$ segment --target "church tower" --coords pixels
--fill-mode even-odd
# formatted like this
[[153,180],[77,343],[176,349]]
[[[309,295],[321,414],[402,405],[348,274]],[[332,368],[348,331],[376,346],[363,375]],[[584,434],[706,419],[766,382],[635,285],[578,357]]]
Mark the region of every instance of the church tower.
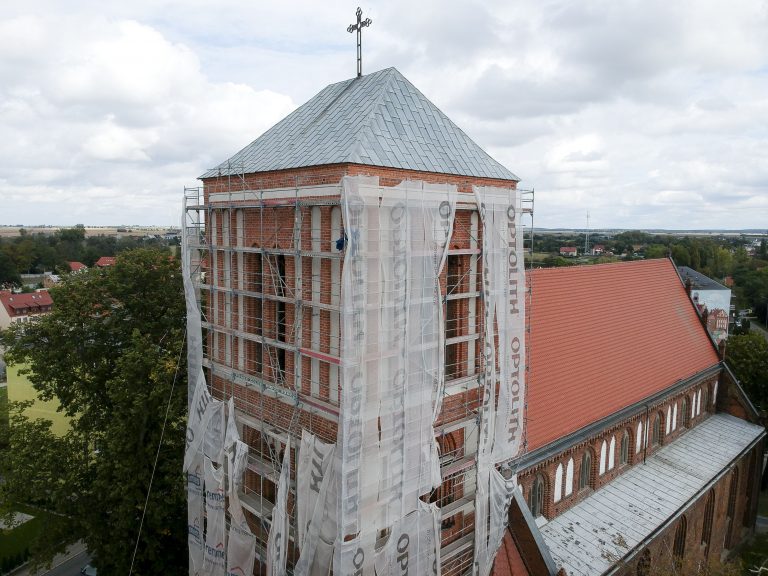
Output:
[[[506,464],[524,449],[523,422],[526,358],[523,220],[532,216],[532,194],[517,190],[518,177],[492,158],[393,67],[330,85],[228,160],[201,175],[202,188],[186,189],[187,238],[202,316],[204,374],[213,402],[233,400],[234,410],[228,417],[247,448],[243,479],[235,478],[236,496],[256,549],[255,573],[274,573],[275,553],[290,573],[309,574],[399,574],[406,565],[414,574],[488,574],[502,536],[516,473]],[[287,528],[283,546],[274,542],[280,523]]]

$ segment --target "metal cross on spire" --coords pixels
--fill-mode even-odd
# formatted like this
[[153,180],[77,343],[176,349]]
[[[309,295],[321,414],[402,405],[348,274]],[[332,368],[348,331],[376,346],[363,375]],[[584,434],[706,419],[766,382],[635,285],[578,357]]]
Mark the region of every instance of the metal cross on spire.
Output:
[[361,36],[362,28],[369,26],[372,22],[370,18],[366,18],[365,20],[361,20],[362,15],[362,11],[360,7],[358,7],[356,12],[357,20],[357,24],[350,24],[346,30],[350,33],[357,31],[357,76],[358,78],[362,76],[362,63],[361,40]]

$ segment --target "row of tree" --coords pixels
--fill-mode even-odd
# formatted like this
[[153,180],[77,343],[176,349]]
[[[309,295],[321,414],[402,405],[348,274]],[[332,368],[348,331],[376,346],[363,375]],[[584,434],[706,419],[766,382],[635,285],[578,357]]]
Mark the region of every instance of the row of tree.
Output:
[[0,238],[0,285],[7,283],[20,285],[20,275],[40,273],[47,271],[62,273],[70,271],[66,261],[79,261],[90,267],[102,256],[114,256],[121,252],[141,247],[159,247],[168,244],[160,238],[120,237],[104,235],[86,237],[84,225],[78,225],[72,228],[61,229],[52,234],[28,234],[23,228],[19,236],[11,238]]

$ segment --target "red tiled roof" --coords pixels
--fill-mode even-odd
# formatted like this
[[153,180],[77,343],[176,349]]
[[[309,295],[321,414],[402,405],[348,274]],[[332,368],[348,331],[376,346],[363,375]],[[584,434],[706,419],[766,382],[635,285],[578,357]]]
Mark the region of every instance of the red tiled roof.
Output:
[[41,292],[13,294],[8,292],[0,292],[0,302],[5,307],[6,311],[10,317],[23,316],[32,313],[41,312],[40,308],[54,305],[50,294],[46,291],[39,291]]
[[576,252],[578,248],[574,247],[561,247],[560,250],[560,252]]
[[529,573],[521,556],[508,530],[505,533],[501,544],[496,555],[494,565],[491,574],[493,576],[528,576]]
[[672,262],[666,258],[622,263],[534,270],[530,276],[532,292],[530,347],[530,380],[527,391],[528,450],[534,450],[645,398],[718,363],[716,351],[698,317]]
[[115,257],[111,257],[103,256],[98,259],[98,261],[96,261],[95,265],[99,267],[104,267],[111,266],[115,264]]
[[80,262],[76,261],[68,261],[67,264],[69,265],[70,271],[75,272],[86,268],[88,267],[84,264]]

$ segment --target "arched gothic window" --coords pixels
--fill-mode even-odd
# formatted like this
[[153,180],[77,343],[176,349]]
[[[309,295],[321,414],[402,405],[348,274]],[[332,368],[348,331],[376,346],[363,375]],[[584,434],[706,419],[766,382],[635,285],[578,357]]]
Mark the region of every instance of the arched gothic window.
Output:
[[661,432],[662,428],[661,423],[662,419],[662,415],[660,412],[656,414],[653,424],[652,435],[652,445],[656,446],[661,443]]
[[677,424],[678,406],[676,402],[673,407],[672,416],[671,431],[675,431],[677,427]]
[[608,462],[608,469],[611,470],[614,468],[615,462],[615,456],[616,440],[615,436],[612,436],[609,447]]
[[562,495],[563,471],[562,463],[559,463],[556,470],[555,477],[554,487],[553,494],[554,492],[553,501],[555,503],[560,502]]
[[643,424],[641,420],[637,426],[637,434],[635,439],[636,449],[635,453],[639,453],[642,447],[643,443]]
[[733,544],[733,532],[736,502],[738,492],[739,476],[739,471],[737,467],[735,467],[732,474],[729,489],[729,494],[727,506],[727,510],[726,529],[724,547],[727,549],[731,549]]
[[622,437],[620,448],[620,465],[624,465],[628,463],[629,459],[629,452],[630,436],[629,431],[625,430]]
[[592,454],[590,449],[586,449],[583,455],[581,463],[579,482],[579,489],[581,490],[591,485]]
[[687,520],[685,516],[681,516],[675,534],[673,550],[674,556],[678,559],[682,559],[685,553],[685,549],[687,529]]
[[602,475],[606,472],[607,456],[607,445],[605,440],[603,440],[601,446],[600,455],[599,470],[599,474]]
[[682,418],[681,427],[688,428],[690,424],[690,410],[689,412],[690,403],[689,399],[686,395],[682,401],[681,410],[682,414]]
[[534,518],[540,517],[543,513],[544,504],[545,482],[544,478],[540,473],[535,479],[531,489],[530,506],[531,512]]
[[571,456],[566,467],[565,488],[565,496],[570,496],[573,491],[573,483],[574,465],[574,461]]
[[711,489],[708,495],[705,510],[702,531],[701,543],[705,548],[704,556],[707,557],[709,553],[709,548],[711,536],[714,514],[715,495],[713,489]]

